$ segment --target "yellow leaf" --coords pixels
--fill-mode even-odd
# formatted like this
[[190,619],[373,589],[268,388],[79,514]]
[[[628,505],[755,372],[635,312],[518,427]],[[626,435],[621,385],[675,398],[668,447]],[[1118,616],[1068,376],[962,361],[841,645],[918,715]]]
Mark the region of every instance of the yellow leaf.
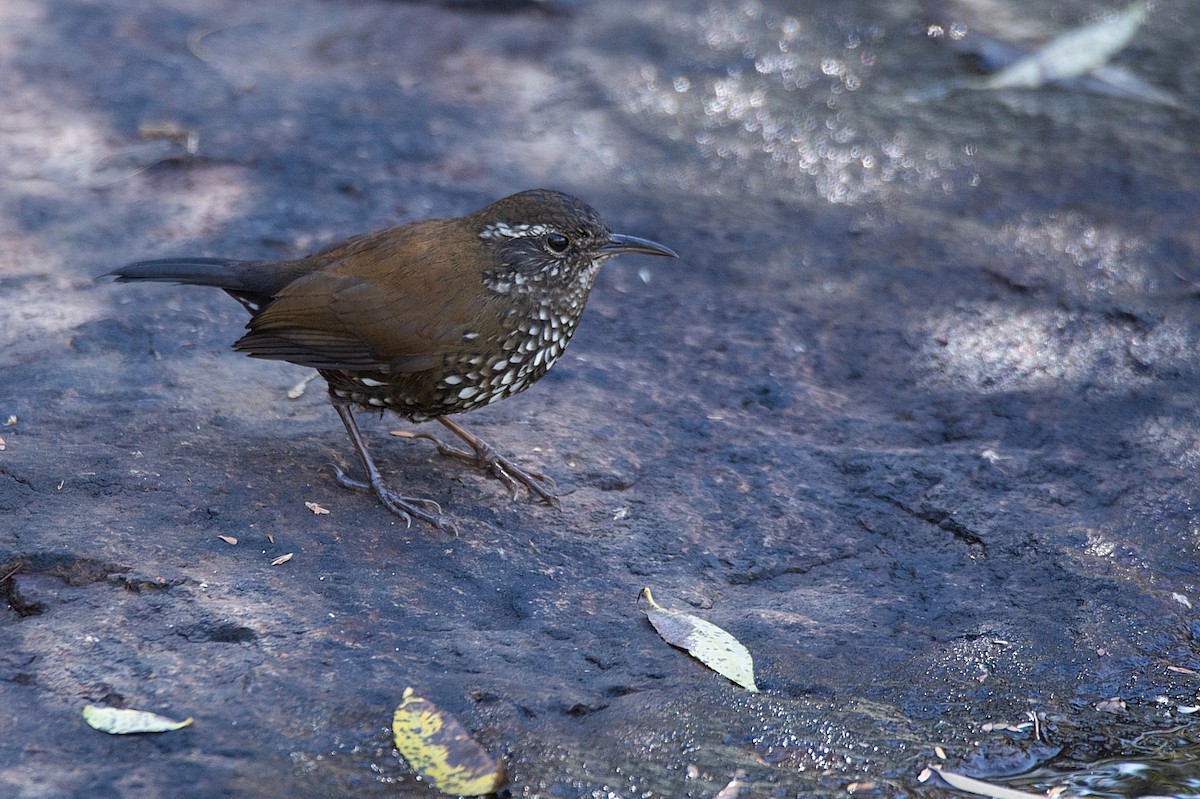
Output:
[[172,731],[191,725],[193,721],[191,717],[179,722],[151,712],[128,709],[109,708],[87,705],[83,710],[83,717],[88,724],[95,729],[112,734],[154,733]]
[[505,782],[504,769],[469,734],[458,721],[429,701],[413,695],[413,688],[405,688],[402,701],[393,716],[393,734],[396,747],[411,767],[443,793],[466,796],[477,796],[496,792]]
[[758,691],[754,677],[752,656],[745,646],[730,634],[718,626],[692,615],[662,607],[655,602],[649,588],[644,588],[642,594],[650,606],[646,613],[647,617],[661,637],[670,644],[686,650],[705,665],[739,685],[751,691]]

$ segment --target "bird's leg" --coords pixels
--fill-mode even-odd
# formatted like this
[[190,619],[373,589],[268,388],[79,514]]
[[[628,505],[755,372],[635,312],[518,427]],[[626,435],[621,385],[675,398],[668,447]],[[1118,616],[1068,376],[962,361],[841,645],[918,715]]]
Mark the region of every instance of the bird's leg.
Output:
[[492,474],[511,490],[513,500],[518,496],[518,484],[523,485],[533,494],[549,504],[560,508],[560,503],[554,491],[555,483],[549,476],[537,471],[524,469],[500,454],[489,444],[446,417],[436,417],[438,421],[469,445],[471,452],[460,450],[443,443],[434,436],[426,433],[411,434],[411,438],[422,438],[431,441],[441,455],[453,457],[468,462]]
[[[369,453],[366,444],[349,405],[336,403],[334,407],[347,431],[368,475],[368,482],[362,482],[351,479],[337,466],[331,464],[338,484],[351,489],[373,491],[386,508],[405,519],[409,527],[414,516],[438,527],[442,527],[441,509],[439,504],[431,500],[402,496],[392,491],[385,485],[382,477]],[[433,509],[432,514],[423,508]]]

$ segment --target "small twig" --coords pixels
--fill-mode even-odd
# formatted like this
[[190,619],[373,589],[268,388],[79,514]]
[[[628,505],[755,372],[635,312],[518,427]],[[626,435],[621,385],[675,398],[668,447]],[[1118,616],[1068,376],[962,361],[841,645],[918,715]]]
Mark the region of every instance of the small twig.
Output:
[[1034,738],[1035,742],[1042,740],[1041,736],[1040,723],[1036,711],[1027,711],[1027,717],[1033,722],[1034,730]]

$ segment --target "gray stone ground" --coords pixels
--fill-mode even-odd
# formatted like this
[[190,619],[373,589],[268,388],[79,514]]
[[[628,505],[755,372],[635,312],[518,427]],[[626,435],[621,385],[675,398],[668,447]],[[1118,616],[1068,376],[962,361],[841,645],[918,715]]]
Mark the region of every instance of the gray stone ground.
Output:
[[[1198,703],[1200,558],[1197,298],[1200,178],[1196,117],[1186,111],[1057,89],[906,103],[905,95],[971,71],[972,62],[925,35],[928,23],[956,21],[1011,37],[1065,29],[1098,12],[1091,3],[950,4],[733,2],[474,3],[8,0],[0,15],[0,438],[0,793],[14,797],[431,796],[390,747],[389,715],[408,685],[453,713],[507,764],[514,796],[712,797],[740,770],[750,796],[843,795],[854,782],[887,796],[940,794],[915,778],[942,745],[950,768],[993,779],[1046,763],[1065,769],[1109,756],[1195,751],[1198,728],[1178,707]],[[563,510],[508,499],[499,483],[388,434],[401,420],[366,421],[377,457],[394,484],[443,504],[456,530],[407,529],[372,500],[334,485],[326,463],[356,464],[318,383],[297,401],[285,394],[306,372],[229,352],[245,321],[242,308],[215,290],[97,284],[94,276],[129,260],[170,254],[293,257],[352,233],[432,215],[458,214],[533,185],[581,194],[622,231],[663,240],[684,256],[675,263],[626,258],[605,268],[572,349],[534,390],[466,420],[480,435],[559,481]],[[754,652],[762,694],[745,694],[657,638],[636,602],[642,588],[731,630]],[[1199,6],[1163,0],[1118,63],[1192,105],[1200,105]],[[158,737],[112,738],[85,727],[79,712],[89,702],[196,716],[192,728]],[[1039,730],[985,731],[983,724],[1024,722],[1039,713]],[[162,132],[194,133],[194,156]]]

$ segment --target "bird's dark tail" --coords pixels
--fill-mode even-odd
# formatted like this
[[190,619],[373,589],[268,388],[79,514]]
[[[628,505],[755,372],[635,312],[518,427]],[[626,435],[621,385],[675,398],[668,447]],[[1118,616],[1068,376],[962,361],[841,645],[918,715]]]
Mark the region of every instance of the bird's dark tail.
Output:
[[222,289],[239,301],[252,313],[259,311],[288,282],[298,276],[289,270],[277,268],[271,269],[263,262],[245,261],[215,258],[186,257],[149,260],[132,263],[108,273],[105,277],[113,277],[118,282],[150,281],[214,287]]
[[182,284],[210,286],[226,289],[243,290],[255,290],[246,279],[250,262],[215,258],[170,258],[135,262],[109,273],[118,282],[144,281],[167,282]]

